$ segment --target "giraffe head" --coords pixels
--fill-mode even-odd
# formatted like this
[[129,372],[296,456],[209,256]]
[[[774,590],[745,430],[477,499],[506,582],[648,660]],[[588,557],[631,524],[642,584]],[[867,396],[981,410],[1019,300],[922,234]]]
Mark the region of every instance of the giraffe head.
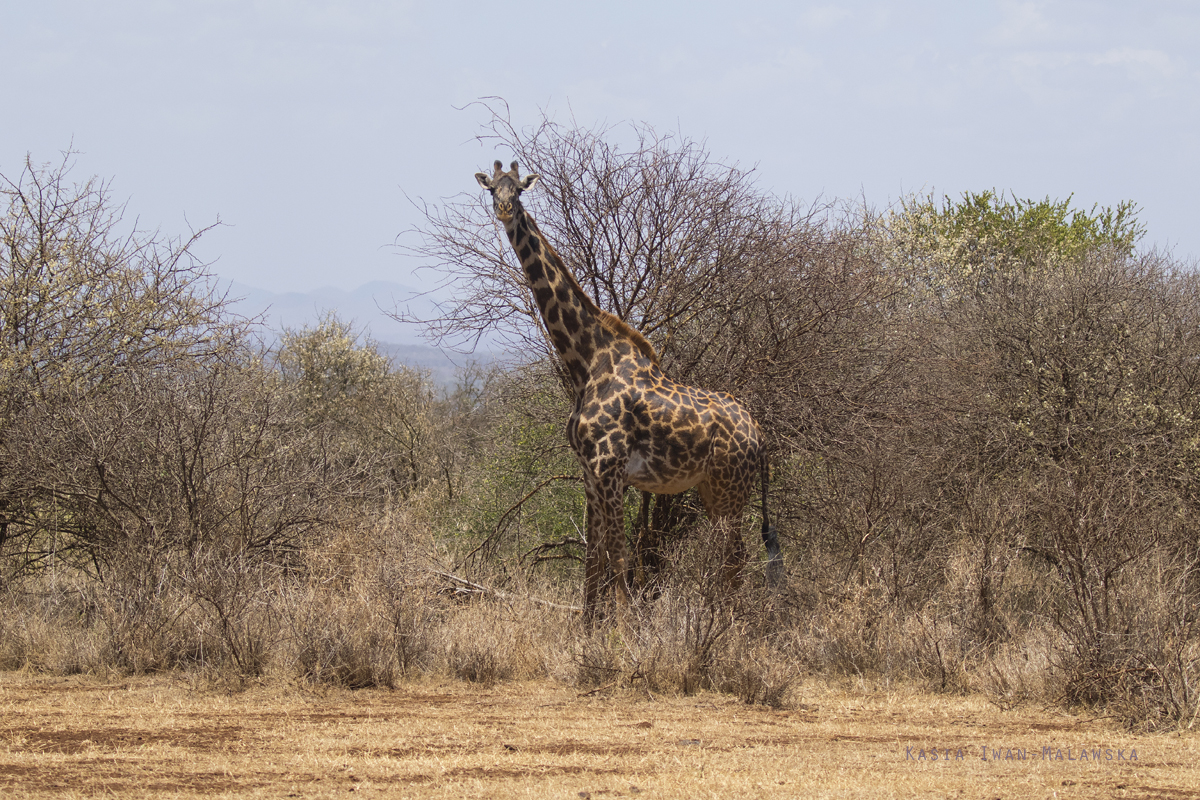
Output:
[[492,194],[495,212],[498,219],[506,224],[513,220],[520,207],[519,195],[537,182],[540,176],[536,174],[531,174],[522,179],[518,173],[518,161],[512,161],[510,172],[503,172],[501,163],[498,159],[494,164],[494,174],[490,177],[484,172],[475,173],[475,177],[479,184]]

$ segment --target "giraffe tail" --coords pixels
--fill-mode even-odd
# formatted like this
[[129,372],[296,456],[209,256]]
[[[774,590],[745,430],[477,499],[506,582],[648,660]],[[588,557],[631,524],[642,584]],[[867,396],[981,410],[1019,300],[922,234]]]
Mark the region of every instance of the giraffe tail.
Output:
[[765,449],[761,453],[762,519],[762,538],[767,551],[768,557],[766,568],[766,581],[769,588],[777,588],[782,585],[784,577],[784,564],[777,530],[769,521],[767,500],[770,475],[769,460]]

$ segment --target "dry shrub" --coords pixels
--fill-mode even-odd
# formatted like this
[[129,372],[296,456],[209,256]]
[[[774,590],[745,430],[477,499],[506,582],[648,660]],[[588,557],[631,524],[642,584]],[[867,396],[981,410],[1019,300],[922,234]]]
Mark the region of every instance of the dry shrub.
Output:
[[947,581],[947,591],[922,603],[905,604],[895,600],[884,579],[870,576],[865,583],[854,581],[816,596],[799,589],[777,599],[778,609],[771,617],[770,647],[795,665],[797,675],[801,670],[832,677],[849,676],[866,681],[915,683],[938,692],[959,692],[971,688],[972,672],[982,653],[967,623],[965,610],[955,603],[954,581]]
[[670,565],[629,609],[608,626],[584,633],[576,638],[574,656],[579,686],[589,689],[637,688],[656,693],[689,695],[699,691],[712,690],[733,693],[746,702],[781,706],[802,667],[781,644],[788,637],[778,635],[782,615],[778,607],[779,595],[764,588],[762,576],[752,566],[744,570],[741,586],[731,591],[725,580],[723,548],[713,544],[713,526],[707,521],[698,523],[692,535],[672,544],[664,563]]
[[1062,648],[1064,641],[1060,633],[1047,622],[1030,627],[996,647],[986,660],[977,667],[972,676],[972,686],[984,692],[993,703],[1004,709],[1015,708],[1029,702],[1040,702],[1054,696],[1053,668],[1054,654]]
[[430,580],[419,572],[395,575],[395,566],[382,561],[375,570],[355,570],[338,581],[311,576],[287,589],[281,600],[290,633],[287,658],[291,671],[309,681],[358,688],[369,686],[396,686],[402,677],[430,667],[433,660],[432,632],[439,612]]
[[781,644],[781,640],[754,635],[742,627],[730,636],[713,671],[713,685],[716,690],[735,695],[745,703],[766,705],[773,708],[783,708],[787,703],[790,692],[801,676],[803,668]]
[[644,601],[635,607],[625,645],[631,681],[641,681],[650,691],[691,693],[713,687],[714,670],[722,660],[733,634],[743,626],[745,612],[753,607],[754,579],[749,569],[743,570],[743,585],[731,592],[726,580],[724,534],[708,519],[697,521],[685,537],[666,545],[666,569],[660,572],[653,586],[648,587],[647,595],[656,598],[653,602]]
[[487,684],[500,680],[521,680],[545,677],[566,679],[573,673],[570,650],[578,609],[571,604],[579,588],[575,583],[560,584],[544,579],[532,579],[521,571],[502,572],[494,570],[471,574],[472,585],[487,590],[455,595],[460,600],[450,608],[439,632],[440,646],[444,660],[440,668],[452,677]]
[[304,571],[288,582],[280,598],[280,612],[288,632],[284,653],[289,672],[306,680],[349,687],[395,686],[402,677],[429,669],[436,660],[434,633],[442,612],[431,570],[433,550],[418,508],[392,508],[344,527],[322,547],[306,552]]
[[1123,719],[1130,727],[1153,730],[1192,725],[1200,711],[1200,699],[1196,687],[1200,677],[1200,643],[1197,639],[1198,614],[1193,593],[1189,591],[1192,570],[1178,570],[1164,552],[1158,552],[1127,570],[1111,588],[1109,627],[1089,637],[1081,626],[1062,626],[1063,642],[1055,651],[1051,671],[1055,688],[1054,699],[1067,705],[1101,708]]
[[103,664],[101,639],[96,628],[88,625],[77,589],[56,577],[33,585],[29,581],[18,589],[10,586],[0,597],[3,611],[0,615],[0,669],[9,670],[25,669],[63,675],[93,671]]
[[577,669],[577,681],[581,687],[592,690],[637,687],[654,693],[689,694],[712,688],[713,668],[719,659],[726,635],[732,626],[733,618],[729,611],[705,603],[703,598],[693,593],[665,591],[656,601],[629,611],[624,620],[584,634],[576,640],[574,658]]
[[401,678],[426,668],[432,661],[431,628],[437,607],[421,587],[383,587],[362,577],[355,577],[349,586],[334,590],[311,581],[292,588],[284,600],[289,611],[288,621],[293,637],[288,653],[292,671],[306,680],[354,688],[396,686]]
[[144,594],[137,590],[126,593],[99,590],[93,585],[87,599],[89,614],[93,616],[93,635],[98,637],[100,647],[96,667],[127,673],[149,673],[209,663],[212,656],[220,661],[220,651],[216,648],[205,649],[201,632],[205,626],[188,625],[192,620],[190,613],[185,619],[188,601],[174,592],[157,595]]
[[523,600],[484,600],[457,607],[440,631],[445,670],[451,677],[487,686],[500,681],[533,679],[549,676],[551,669],[551,643],[554,637],[553,624],[535,605]]
[[29,669],[57,674],[94,673],[140,673],[195,667],[220,654],[221,649],[202,610],[177,586],[140,580],[133,569],[102,584],[81,573],[61,568],[26,577],[10,586],[4,595],[0,626],[0,666],[10,669]]
[[[718,662],[729,633],[736,625],[733,606],[715,601],[702,583],[699,591],[671,586],[643,616],[628,644],[629,658],[632,664],[631,680],[642,680],[651,691],[675,691],[689,694],[712,687],[713,668]],[[707,585],[717,582],[714,575]]]
[[446,569],[437,561],[425,519],[418,509],[396,510],[345,531],[325,547],[309,555],[306,578],[293,584],[284,597],[283,612],[289,630],[288,659],[292,671],[305,679],[351,687],[394,686],[404,678],[419,675],[442,675],[486,685],[502,681],[544,677],[562,669],[554,654],[563,652],[562,633],[568,627],[566,611],[538,600],[554,594],[549,586],[530,586],[519,577],[471,573],[470,585],[489,589],[460,593],[463,583],[449,582]]
[[576,671],[576,683],[581,688],[592,692],[616,688],[626,677],[626,685],[632,672],[629,666],[623,638],[617,627],[601,627],[588,631],[581,631],[572,642],[572,658]]
[[886,603],[878,594],[863,586],[851,586],[840,595],[824,598],[809,614],[807,623],[795,619],[788,629],[794,640],[793,647],[806,664],[815,671],[840,675],[887,674],[894,661],[894,648],[887,645],[892,632]]
[[6,588],[0,620],[0,667],[55,672],[140,673],[173,669],[189,670],[226,684],[273,675],[347,687],[392,686],[414,675],[442,675],[482,683],[566,675],[570,612],[550,586],[529,586],[520,579],[472,575],[477,583],[503,585],[505,590],[462,596],[450,592],[420,508],[408,507],[365,516],[322,543],[315,543],[289,566],[253,558],[243,550],[196,549],[189,557],[115,559],[103,582],[64,567],[33,574]]
[[685,587],[670,586],[655,601],[636,605],[622,622],[580,634],[575,640],[574,657],[577,685],[588,690],[640,689],[657,694],[689,694],[711,690],[733,694],[748,703],[782,707],[803,667],[785,647],[789,637],[776,635],[764,624],[770,612],[749,606],[748,599],[761,600],[762,592],[745,593],[714,603],[702,593]]

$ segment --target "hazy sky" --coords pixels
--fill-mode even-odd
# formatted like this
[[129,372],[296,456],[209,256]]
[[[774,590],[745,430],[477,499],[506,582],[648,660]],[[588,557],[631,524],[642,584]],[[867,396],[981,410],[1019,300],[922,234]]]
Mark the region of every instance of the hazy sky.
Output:
[[1171,246],[1182,260],[1200,256],[1200,2],[796,2],[454,2],[275,0],[191,0],[184,2],[0,0],[5,85],[0,117],[0,172],[15,179],[28,152],[36,162],[55,161],[68,146],[78,151],[75,176],[105,176],[143,226],[178,234],[220,218],[227,225],[205,236],[200,251],[221,278],[280,291],[355,286],[378,279],[412,283],[412,262],[390,246],[400,232],[420,222],[406,196],[431,200],[477,189],[472,173],[510,155],[486,149],[473,139],[488,114],[470,102],[487,95],[504,97],[518,126],[535,123],[541,113],[588,126],[634,120],[706,141],[711,154],[724,162],[756,167],[761,188],[803,199],[860,197],[878,208],[911,191],[1013,190],[1019,197],[1074,197],[1082,207],[1130,199],[1140,204],[1151,242]]

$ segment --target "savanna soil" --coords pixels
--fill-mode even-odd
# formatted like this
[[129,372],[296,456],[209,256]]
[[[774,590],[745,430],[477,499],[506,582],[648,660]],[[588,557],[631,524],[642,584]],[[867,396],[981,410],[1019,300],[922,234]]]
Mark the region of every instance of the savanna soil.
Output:
[[0,797],[333,797],[352,792],[379,797],[701,798],[706,797],[1098,797],[1165,798],[1200,797],[1200,735],[1132,735],[1113,723],[1034,707],[1002,712],[981,699],[811,684],[801,688],[794,709],[752,707],[718,694],[664,699],[635,693],[593,697],[549,681],[482,688],[462,683],[416,683],[394,691],[335,691],[273,686],[230,693],[171,676],[105,681],[0,673]]

